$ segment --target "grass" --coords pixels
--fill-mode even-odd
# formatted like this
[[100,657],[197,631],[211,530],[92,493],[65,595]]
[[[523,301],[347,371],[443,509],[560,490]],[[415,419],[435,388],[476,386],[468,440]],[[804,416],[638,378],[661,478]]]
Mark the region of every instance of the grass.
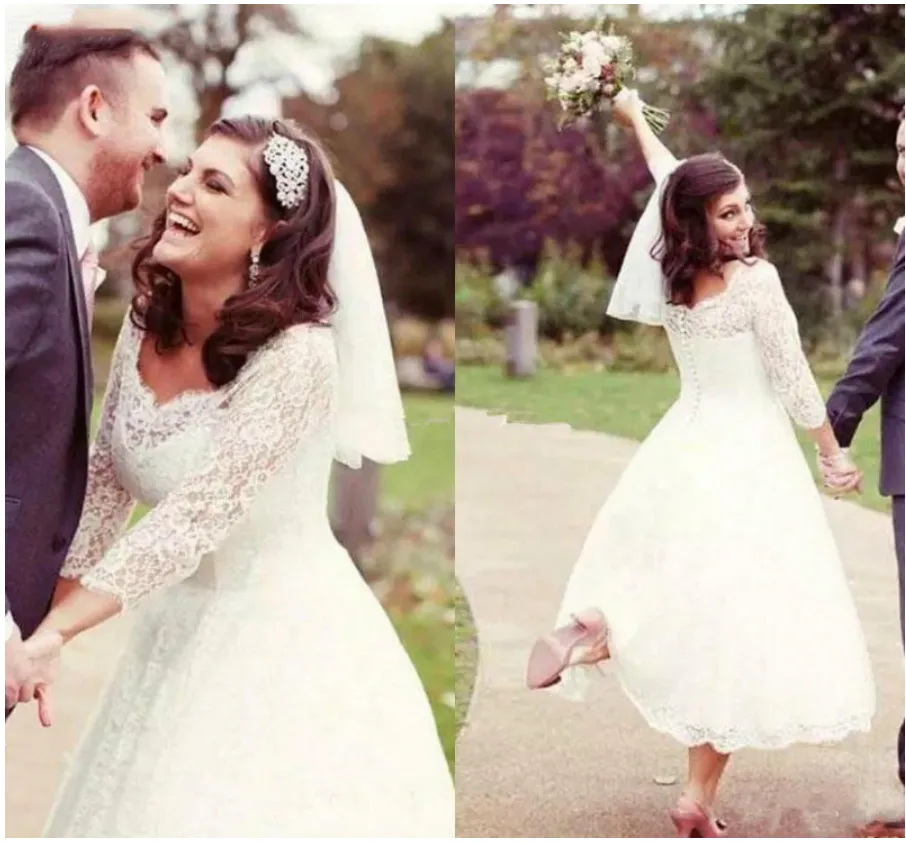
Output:
[[[542,369],[531,379],[509,379],[500,369],[486,366],[466,366],[457,370],[456,402],[461,405],[478,407],[505,414],[513,421],[540,423],[566,422],[577,429],[594,430],[636,440],[644,439],[676,398],[680,389],[676,374],[613,372],[581,369],[565,372]],[[864,418],[852,447],[854,457],[865,474],[863,494],[852,500],[871,508],[887,512],[890,503],[877,492],[880,463],[880,431],[879,411],[877,405]],[[802,431],[797,431],[801,446],[817,480],[812,442]],[[831,381],[820,381],[819,385],[826,397],[833,385]],[[754,443],[740,442],[741,446]]]
[[454,436],[453,403],[449,396],[426,394],[408,394],[403,396],[413,457],[409,461],[385,467],[381,475],[382,495],[403,508],[421,508],[443,502],[452,504],[454,484]]
[[390,610],[389,614],[405,647],[415,666],[428,694],[440,736],[450,769],[454,769],[455,755],[455,737],[458,726],[457,717],[452,704],[456,676],[454,663],[450,656],[453,646],[453,630],[449,622],[432,616],[423,616],[413,613],[402,613]]
[[478,649],[477,636],[471,610],[464,593],[457,586],[455,606],[456,613],[455,632],[455,660],[456,706],[455,713],[456,731],[458,732],[466,722],[469,710],[478,662]]

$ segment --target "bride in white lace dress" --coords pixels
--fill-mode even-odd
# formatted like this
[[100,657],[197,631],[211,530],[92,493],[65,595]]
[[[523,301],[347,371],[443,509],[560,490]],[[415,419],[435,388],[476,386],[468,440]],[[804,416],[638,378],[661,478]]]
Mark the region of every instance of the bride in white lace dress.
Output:
[[[388,463],[408,457],[408,443],[375,269],[356,208],[332,175],[318,146],[290,123],[243,118],[218,122],[168,192],[167,207],[136,263],[137,295],[116,346],[98,435],[93,449],[85,512],[46,624],[67,639],[125,609],[133,613],[133,630],[120,665],[68,771],[44,835],[51,837],[452,837],[455,831],[452,781],[423,685],[381,606],[333,535],[327,518],[328,480],[334,458],[358,467],[362,456]],[[135,500],[152,506],[142,521],[125,530]]]
[[689,776],[684,794],[671,814],[680,836],[721,836],[727,831],[711,811],[729,754],[743,747],[780,748],[796,742],[824,742],[869,729],[875,706],[874,688],[864,636],[825,511],[787,415],[808,432],[827,459],[835,463],[840,487],[859,481],[854,466],[838,446],[827,420],[823,400],[804,356],[795,319],[774,266],[759,256],[762,232],[755,223],[743,175],[719,155],[700,155],[678,163],[648,128],[634,95],[616,106],[624,121],[632,123],[659,186],[636,231],[611,300],[610,315],[664,326],[680,373],[680,397],[644,442],[596,518],[565,591],[554,633],[538,641],[529,663],[529,686],[554,687],[567,698],[580,699],[604,660],[649,725],[689,748]]

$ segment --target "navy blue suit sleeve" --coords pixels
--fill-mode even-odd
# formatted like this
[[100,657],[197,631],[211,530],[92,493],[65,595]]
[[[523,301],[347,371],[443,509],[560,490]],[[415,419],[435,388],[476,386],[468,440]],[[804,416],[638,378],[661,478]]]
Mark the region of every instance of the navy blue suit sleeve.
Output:
[[904,363],[904,324],[906,317],[904,301],[904,239],[901,233],[896,254],[884,295],[863,329],[845,373],[836,385],[827,403],[828,416],[840,445],[849,446],[864,415],[878,400],[886,390],[893,375]]

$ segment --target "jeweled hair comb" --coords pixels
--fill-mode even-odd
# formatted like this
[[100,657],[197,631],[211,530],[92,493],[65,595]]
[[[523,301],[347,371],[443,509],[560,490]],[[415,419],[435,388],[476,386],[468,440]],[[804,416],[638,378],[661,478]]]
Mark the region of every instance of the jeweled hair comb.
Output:
[[305,196],[308,182],[310,164],[307,152],[293,140],[274,132],[265,146],[263,157],[276,182],[278,200],[285,209],[297,208]]

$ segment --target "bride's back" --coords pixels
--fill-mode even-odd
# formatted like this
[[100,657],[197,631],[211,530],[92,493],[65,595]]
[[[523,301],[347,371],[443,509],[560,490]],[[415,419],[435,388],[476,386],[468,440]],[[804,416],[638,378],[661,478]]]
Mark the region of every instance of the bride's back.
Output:
[[664,323],[681,378],[681,401],[692,400],[696,407],[731,403],[737,415],[770,406],[776,411],[782,402],[793,419],[802,426],[809,428],[819,425],[824,415],[824,404],[802,349],[795,315],[786,298],[777,270],[765,259],[742,262],[728,275],[726,289],[693,306],[667,305]]
[[667,305],[665,327],[680,376],[682,396],[708,399],[761,402],[775,398],[755,329],[758,306],[759,278],[771,264],[756,259],[749,265],[738,263],[728,270],[722,290],[712,286],[692,308],[682,305]]

